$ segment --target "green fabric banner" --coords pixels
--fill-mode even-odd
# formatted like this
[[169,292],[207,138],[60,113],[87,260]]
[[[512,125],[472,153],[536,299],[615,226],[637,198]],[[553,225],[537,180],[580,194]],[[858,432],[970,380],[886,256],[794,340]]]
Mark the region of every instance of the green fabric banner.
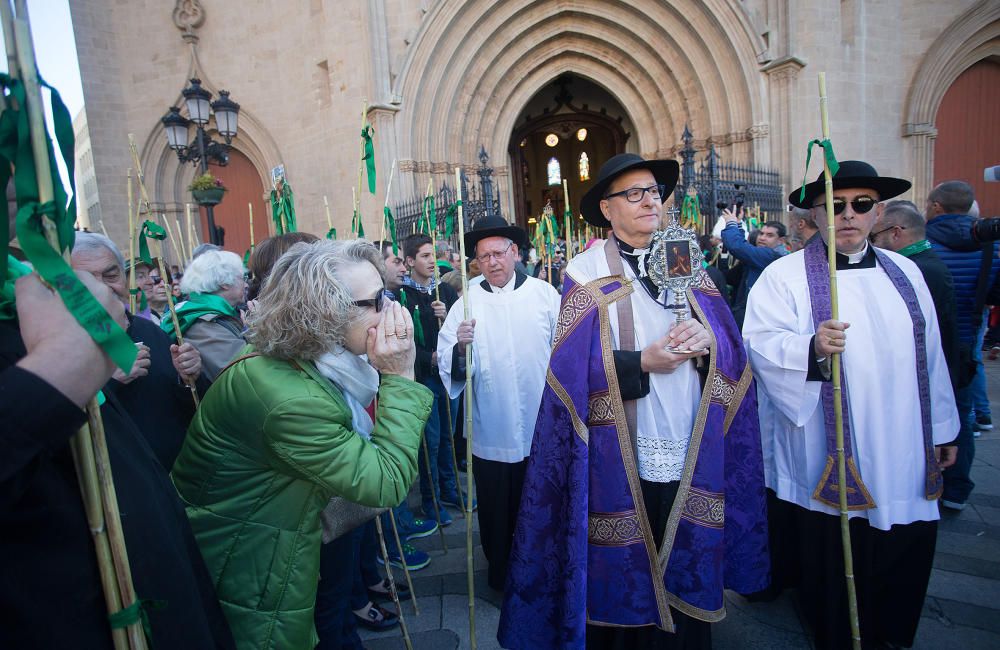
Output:
[[276,234],[283,234],[297,230],[293,191],[287,181],[281,181],[281,190],[272,190],[270,194],[270,201],[272,213],[272,218],[274,222]]

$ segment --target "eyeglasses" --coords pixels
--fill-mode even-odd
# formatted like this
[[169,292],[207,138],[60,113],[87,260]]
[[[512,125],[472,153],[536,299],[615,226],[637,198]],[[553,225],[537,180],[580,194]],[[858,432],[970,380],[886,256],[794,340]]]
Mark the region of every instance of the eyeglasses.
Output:
[[618,196],[623,196],[629,203],[636,203],[641,202],[645,193],[649,192],[651,198],[655,200],[660,200],[666,193],[666,186],[663,184],[657,184],[646,187],[635,187],[605,195],[604,199],[609,199]]
[[869,240],[874,242],[876,237],[879,235],[897,228],[901,230],[906,230],[907,227],[899,225],[892,225],[882,230],[869,233]]
[[[860,196],[850,201],[851,207],[856,214],[866,214],[874,208],[877,202],[874,198],[867,196]],[[835,198],[833,202],[835,216],[843,213],[848,203],[842,199]],[[814,205],[814,207],[825,207],[825,202]]]
[[163,280],[160,276],[150,275],[149,278],[155,286],[163,282]]
[[378,295],[374,298],[354,301],[354,305],[361,308],[373,308],[377,314],[380,312],[385,303],[384,286],[383,289],[379,291]]
[[496,252],[489,252],[476,257],[477,262],[481,265],[485,265],[492,260],[500,261],[512,247],[514,242],[510,242],[502,251]]

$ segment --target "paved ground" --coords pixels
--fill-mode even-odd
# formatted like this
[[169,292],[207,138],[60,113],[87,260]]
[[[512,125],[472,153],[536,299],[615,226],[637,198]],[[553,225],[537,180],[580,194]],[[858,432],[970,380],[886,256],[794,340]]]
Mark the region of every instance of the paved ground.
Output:
[[[915,648],[961,648],[970,650],[1000,648],[1000,361],[986,362],[988,383],[998,428],[979,437],[972,477],[977,484],[967,508],[959,514],[945,510],[939,528],[937,554]],[[456,515],[454,524],[446,529],[447,554],[443,552],[438,535],[414,542],[434,557],[430,566],[412,575],[420,613],[415,615],[412,604],[403,603],[403,612],[415,650],[446,650],[469,648],[468,609],[464,519]],[[800,619],[793,593],[787,592],[774,603],[749,603],[736,594],[728,593],[727,618],[713,627],[714,647],[719,650],[751,648],[812,648],[810,637]],[[485,559],[478,544],[478,526],[474,525],[477,647],[486,650],[499,648],[495,636],[499,614],[500,594],[489,589],[485,579]],[[397,629],[381,633],[361,632],[368,650],[402,649],[401,631]],[[402,571],[396,570],[398,580],[403,580]]]

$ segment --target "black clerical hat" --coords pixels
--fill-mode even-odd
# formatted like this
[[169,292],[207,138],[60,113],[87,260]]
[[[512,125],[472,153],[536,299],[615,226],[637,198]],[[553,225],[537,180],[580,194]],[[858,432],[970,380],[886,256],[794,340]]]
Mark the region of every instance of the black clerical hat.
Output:
[[503,218],[498,216],[487,216],[478,220],[468,232],[464,235],[466,254],[469,258],[475,257],[475,249],[478,242],[483,239],[491,237],[502,237],[510,239],[521,249],[525,248],[527,243],[527,234],[524,229],[510,224]]
[[[858,188],[871,189],[878,192],[880,202],[893,198],[909,190],[912,185],[909,181],[897,178],[880,176],[873,166],[863,161],[846,160],[839,163],[839,168],[833,179],[833,189],[843,189]],[[801,200],[801,187],[789,195],[789,202],[799,208],[808,209],[812,207],[816,198],[825,194],[825,174],[821,172],[818,178],[813,182],[805,185],[805,197]]]
[[646,160],[637,154],[625,153],[613,157],[603,164],[599,171],[596,183],[584,196],[581,202],[581,212],[585,220],[592,225],[603,228],[612,227],[601,211],[600,203],[614,179],[623,173],[635,169],[649,169],[658,183],[665,185],[666,189],[663,200],[673,191],[679,177],[679,164],[674,160]]

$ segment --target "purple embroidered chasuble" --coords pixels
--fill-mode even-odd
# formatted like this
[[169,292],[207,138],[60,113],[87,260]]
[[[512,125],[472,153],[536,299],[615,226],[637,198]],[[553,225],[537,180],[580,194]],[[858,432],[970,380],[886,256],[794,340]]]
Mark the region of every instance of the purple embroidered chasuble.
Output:
[[706,378],[677,496],[660,548],[656,548],[643,504],[635,452],[628,429],[614,365],[609,309],[624,296],[643,300],[621,276],[609,276],[580,286],[567,275],[547,380],[536,424],[515,535],[498,635],[502,647],[514,649],[584,648],[587,624],[658,627],[672,631],[671,607],[708,622],[724,618],[723,588],[749,593],[765,588],[769,580],[765,499],[760,437],[754,384],[740,334],[728,308],[704,271],[699,285],[688,292],[693,313],[713,334]]

